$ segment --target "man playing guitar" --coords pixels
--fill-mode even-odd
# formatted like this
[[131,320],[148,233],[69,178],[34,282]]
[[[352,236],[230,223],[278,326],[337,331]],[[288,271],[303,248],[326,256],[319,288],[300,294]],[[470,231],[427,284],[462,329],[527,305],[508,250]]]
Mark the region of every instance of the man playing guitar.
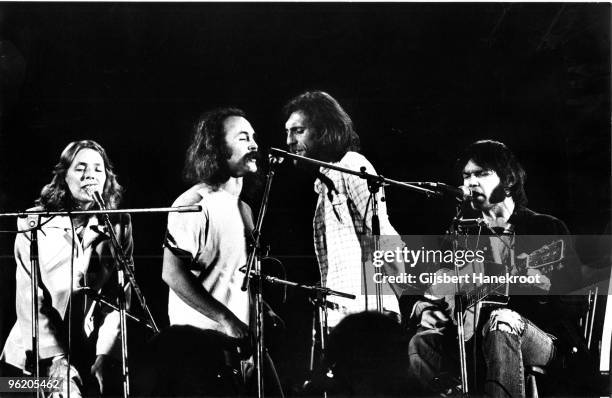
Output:
[[[528,269],[527,274],[538,273],[540,283],[529,287],[531,295],[523,294],[511,295],[506,307],[494,309],[481,317],[483,326],[478,329],[477,338],[483,356],[485,369],[484,390],[486,396],[498,396],[525,397],[524,366],[547,366],[553,361],[560,342],[567,340],[569,333],[558,325],[568,325],[572,322],[563,322],[571,315],[559,303],[561,297],[550,295],[571,288],[571,283],[579,283],[579,268],[572,263],[573,255],[565,254],[566,266],[545,276],[535,269]],[[505,266],[506,270],[517,273],[517,260],[549,243],[551,235],[555,237],[570,235],[563,222],[551,216],[537,213],[525,207],[526,197],[524,188],[525,172],[512,153],[503,143],[484,139],[467,147],[457,164],[461,171],[464,184],[471,192],[471,208],[484,220],[489,236],[478,236],[478,241],[485,249],[488,261]],[[444,366],[457,350],[455,329],[452,324],[452,315],[443,301],[427,295],[413,299],[410,321],[418,326],[417,332],[410,341],[409,349],[411,370],[415,378],[426,392],[431,393],[442,387],[434,382],[443,371],[453,372],[455,366],[444,370]],[[530,235],[530,239],[520,240],[523,235]],[[541,239],[534,239],[533,235],[541,235]],[[534,295],[534,291],[542,294]]]

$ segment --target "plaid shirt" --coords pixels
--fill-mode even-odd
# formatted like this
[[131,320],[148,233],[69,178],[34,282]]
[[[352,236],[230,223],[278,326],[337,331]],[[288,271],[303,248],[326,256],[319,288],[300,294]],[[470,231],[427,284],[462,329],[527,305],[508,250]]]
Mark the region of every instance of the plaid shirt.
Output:
[[[372,206],[369,199],[370,195],[366,180],[361,177],[322,167],[319,172],[325,177],[315,180],[314,190],[319,194],[313,222],[315,250],[320,269],[322,285],[331,289],[356,295],[357,299],[353,300],[330,296],[329,301],[336,303],[342,315],[376,308],[375,291],[368,291],[367,308],[365,295],[362,288],[362,259],[370,256],[370,248],[361,245],[360,236],[371,235],[371,226]],[[372,164],[361,154],[348,151],[337,165],[346,168],[357,171],[364,166],[367,173],[376,174]],[[388,220],[386,202],[381,200],[385,193],[382,189],[376,194],[381,235],[398,235]],[[397,301],[390,290],[385,290],[384,303],[385,309],[399,313]],[[335,326],[342,316],[329,314],[328,326]]]

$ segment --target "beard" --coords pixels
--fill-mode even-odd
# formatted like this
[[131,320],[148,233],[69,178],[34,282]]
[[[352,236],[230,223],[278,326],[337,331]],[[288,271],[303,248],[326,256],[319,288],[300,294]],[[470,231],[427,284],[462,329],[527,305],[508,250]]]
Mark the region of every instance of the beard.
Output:
[[483,199],[485,199],[484,195],[480,196],[481,200],[472,200],[471,205],[474,210],[484,210],[486,206],[482,206],[488,202],[488,205],[493,205],[505,201],[506,195],[504,188],[500,182],[492,191],[487,201]]
[[[295,159],[293,159],[292,164],[297,168],[301,170],[305,171],[309,173],[315,173],[319,171],[319,166],[314,164],[307,161],[303,161]],[[300,155],[311,159],[320,160],[320,159],[316,151],[314,145],[307,148],[300,148],[298,149],[305,151]]]
[[490,205],[491,204],[496,204],[501,202],[505,200],[506,195],[504,189],[504,188],[501,183],[495,187],[491,193],[489,200]]

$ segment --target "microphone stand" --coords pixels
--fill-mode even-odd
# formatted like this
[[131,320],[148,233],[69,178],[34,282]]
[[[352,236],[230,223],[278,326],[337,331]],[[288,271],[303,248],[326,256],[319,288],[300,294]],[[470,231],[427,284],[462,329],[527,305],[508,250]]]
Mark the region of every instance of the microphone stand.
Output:
[[[26,218],[30,216],[40,216],[48,218],[58,216],[66,216],[70,217],[78,215],[91,215],[114,214],[123,214],[127,213],[131,214],[148,213],[190,212],[199,212],[202,210],[200,205],[195,205],[191,206],[164,207],[154,208],[142,208],[120,209],[96,210],[84,210],[62,211],[32,211],[14,212],[0,213],[0,218],[5,217],[13,217]],[[32,222],[31,228],[37,225]]]
[[[46,217],[84,215],[105,215],[105,222],[108,221],[108,214],[141,213],[196,212],[201,211],[201,206],[182,206],[176,207],[137,209],[111,210],[88,210],[62,211],[32,211],[0,213],[0,217],[15,217],[24,218],[37,216],[37,221],[33,220],[28,221],[31,229],[30,253],[31,300],[32,330],[32,356],[35,377],[40,378],[40,349],[39,345],[40,339],[38,303],[39,276],[40,270],[38,251],[38,239],[37,232],[41,227],[41,218]],[[122,345],[122,363],[124,391],[124,398],[129,398],[129,382],[127,370],[127,341],[125,331],[125,288],[123,283],[120,284],[124,294],[119,294],[120,310],[123,305],[123,314],[120,321]],[[139,294],[139,299],[149,319],[148,326],[156,332],[159,332],[141,293],[130,269],[131,282]],[[110,224],[109,230],[113,246],[118,243],[114,230]],[[116,254],[122,253],[125,257],[120,246],[118,251],[115,246]],[[37,396],[42,392],[38,387]],[[120,282],[124,279],[120,277]]]
[[[40,228],[40,215],[38,218],[38,222],[32,221],[33,225],[31,235],[30,260],[31,291],[32,299],[31,313],[32,319],[31,329],[32,335],[32,355],[34,359],[34,375],[38,380],[40,377],[39,354],[40,350],[39,341],[39,328],[38,305],[38,294],[39,278],[39,263],[38,248],[37,229]],[[44,395],[39,387],[37,387],[36,396],[44,396]]]
[[282,150],[276,148],[272,148],[269,150],[277,156],[289,158],[300,161],[335,170],[360,177],[369,181],[378,181],[382,185],[392,185],[402,187],[412,191],[424,194],[428,197],[437,197],[441,196],[441,193],[430,189],[417,186],[413,184],[391,179],[378,175],[367,173],[364,169],[357,171],[339,166],[331,163],[321,161],[303,156],[298,155]]
[[[465,334],[463,318],[463,303],[461,299],[459,282],[456,282],[456,286],[457,292],[455,296],[455,307],[457,326],[458,345],[459,351],[460,372],[462,392],[462,396],[469,397],[467,366],[467,358],[465,342]],[[458,241],[458,233],[455,229],[453,233],[453,251],[457,251]],[[455,264],[454,269],[458,281],[458,268]]]
[[[459,267],[454,263],[454,271],[457,278],[455,300],[455,315],[457,326],[457,332],[459,356],[460,374],[461,381],[462,397],[469,397],[469,392],[467,366],[467,355],[465,342],[464,313],[464,303],[461,296],[459,277]],[[452,239],[453,252],[458,251],[459,235],[463,227],[467,227],[480,226],[484,223],[484,219],[463,219],[462,204],[458,203],[456,214],[449,229]]]
[[[263,317],[264,313],[263,304],[263,294],[261,272],[260,243],[260,239],[264,216],[267,210],[271,186],[275,171],[274,166],[283,160],[273,156],[269,156],[269,168],[265,187],[256,223],[253,230],[250,234],[252,248],[248,255],[245,274],[241,288],[242,291],[247,291],[251,280],[250,285],[253,291],[254,301],[255,327],[254,335],[255,343],[255,361],[257,384],[257,398],[264,398],[264,392],[263,368],[264,360],[264,340]],[[253,282],[252,277],[257,276]]]
[[[356,299],[355,295],[333,290],[325,287],[307,285],[266,275],[252,271],[251,277],[256,277],[260,280],[273,285],[276,284],[306,290],[316,296],[313,303],[316,307],[313,316],[312,331],[311,354],[309,365],[309,370],[311,374],[314,369],[314,354],[316,342],[316,312],[318,311],[320,331],[319,329],[321,344],[321,350],[324,351],[326,347],[327,333],[327,318],[326,297],[329,295],[352,299]],[[308,380],[304,384],[305,387],[309,382]],[[324,392],[324,398],[328,394]]]
[[[380,249],[380,223],[378,215],[378,203],[376,195],[380,189],[382,183],[377,179],[368,178],[367,181],[370,194],[370,199],[372,206],[372,214],[371,219],[372,233],[374,246],[373,251],[377,253]],[[381,284],[377,283],[375,284],[376,312],[383,313],[383,305],[382,288]],[[360,168],[361,173],[366,173],[366,169],[364,166]],[[365,262],[362,262],[364,267],[363,271],[364,279],[366,274],[365,267]],[[367,301],[367,290],[365,297],[366,301],[366,309],[368,308]],[[367,283],[364,283],[364,287],[367,287]]]
[[[320,351],[324,353],[327,345],[327,296],[336,296],[354,300],[356,297],[355,295],[342,292],[319,286],[306,285],[265,275],[259,275],[263,280],[271,284],[278,284],[291,287],[298,288],[311,292],[316,297],[312,302],[315,307],[313,313],[313,318],[311,336],[311,344],[309,366],[309,371],[312,378],[315,365],[315,357],[316,335],[317,331],[316,322],[317,315],[319,320]],[[306,380],[302,386],[305,387],[310,384],[310,380]],[[327,398],[327,391],[323,391],[323,398]]]
[[[92,289],[88,287],[82,288],[77,291],[81,291],[88,296],[93,300],[115,311],[119,312],[121,310],[116,305],[112,303],[110,299],[96,292]],[[129,318],[150,329],[155,333],[159,333],[159,330],[156,330],[153,325],[146,320],[138,317],[134,315],[129,312],[126,312],[126,317]]]
[[[123,397],[125,398],[129,397],[130,391],[127,338],[127,326],[126,321],[127,307],[126,290],[129,286],[126,283],[126,275],[140,303],[148,322],[157,334],[159,330],[146,303],[145,299],[136,281],[132,269],[133,265],[127,256],[118,240],[113,226],[107,213],[102,214],[103,221],[106,226],[111,239],[111,243],[115,251],[115,262],[118,280],[118,285],[122,292],[118,296],[118,303],[120,319],[120,328],[122,359]],[[92,196],[100,210],[106,210],[106,206],[103,199],[98,191],[93,191]]]

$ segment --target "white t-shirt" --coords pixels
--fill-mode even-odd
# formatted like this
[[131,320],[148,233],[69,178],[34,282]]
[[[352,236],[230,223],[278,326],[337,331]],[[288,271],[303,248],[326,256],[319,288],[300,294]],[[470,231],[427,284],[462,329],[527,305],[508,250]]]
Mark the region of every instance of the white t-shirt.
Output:
[[[249,294],[240,290],[244,274],[239,269],[245,265],[247,257],[246,252],[245,229],[238,205],[239,198],[221,189],[215,191],[207,184],[198,184],[184,193],[174,202],[173,206],[201,205],[202,212],[180,213],[170,213],[168,219],[167,234],[164,245],[170,249],[182,251],[190,254],[192,259],[189,269],[213,297],[224,305],[244,323],[249,325]],[[190,325],[204,329],[211,329],[223,332],[220,324],[197,311],[170,290],[169,295],[168,312],[171,325]]]

